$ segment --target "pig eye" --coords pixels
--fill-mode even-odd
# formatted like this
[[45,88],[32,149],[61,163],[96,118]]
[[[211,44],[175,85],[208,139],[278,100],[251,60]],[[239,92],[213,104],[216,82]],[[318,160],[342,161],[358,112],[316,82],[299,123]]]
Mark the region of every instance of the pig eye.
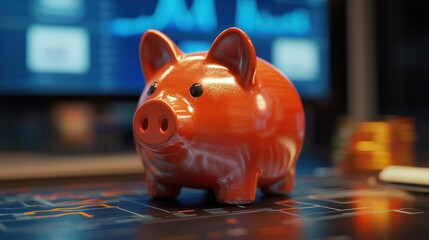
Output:
[[151,96],[156,90],[158,85],[156,82],[152,84],[149,89],[147,93],[148,96]]
[[199,83],[194,83],[191,87],[190,89],[190,93],[192,97],[200,97],[203,93],[203,86]]

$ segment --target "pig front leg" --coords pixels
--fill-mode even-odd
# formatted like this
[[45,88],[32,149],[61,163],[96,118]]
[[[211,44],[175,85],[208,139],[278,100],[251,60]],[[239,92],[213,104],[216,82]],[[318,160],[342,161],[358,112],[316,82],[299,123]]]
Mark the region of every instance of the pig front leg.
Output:
[[173,198],[177,196],[180,192],[181,188],[179,187],[167,185],[160,182],[154,177],[153,178],[152,174],[148,173],[146,177],[148,195],[155,198]]
[[224,179],[220,181],[218,187],[214,189],[215,194],[218,202],[222,203],[231,204],[240,204],[251,203],[254,201],[256,194],[258,178],[259,178],[259,171],[249,171],[245,173],[229,177],[228,179]]

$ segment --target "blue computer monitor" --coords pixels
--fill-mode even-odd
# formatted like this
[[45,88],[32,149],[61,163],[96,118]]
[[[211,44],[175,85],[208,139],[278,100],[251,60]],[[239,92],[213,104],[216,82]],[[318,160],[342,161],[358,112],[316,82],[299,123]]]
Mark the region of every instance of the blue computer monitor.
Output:
[[330,84],[329,37],[329,0],[221,0],[150,0],[140,1],[124,0],[118,1],[110,0],[96,1],[74,0],[30,0],[14,1],[0,0],[0,94],[19,95],[98,95],[132,96],[140,94],[144,86],[138,55],[139,40],[143,32],[150,28],[162,31],[175,41],[184,52],[207,50],[214,39],[220,32],[229,27],[235,26],[244,30],[251,38],[258,56],[272,63],[290,78],[304,99],[323,99],[329,95]]

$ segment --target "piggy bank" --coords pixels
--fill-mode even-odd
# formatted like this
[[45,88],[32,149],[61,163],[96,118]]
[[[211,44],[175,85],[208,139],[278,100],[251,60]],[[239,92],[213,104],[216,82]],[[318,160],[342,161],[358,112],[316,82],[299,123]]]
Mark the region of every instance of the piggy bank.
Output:
[[302,148],[305,131],[305,121],[302,103],[296,89],[286,77],[267,62],[257,57],[250,38],[239,28],[229,28],[221,33],[215,40],[208,51],[188,54],[182,53],[175,43],[164,34],[155,30],[149,30],[142,36],[139,49],[142,70],[146,80],[146,86],[141,95],[133,120],[133,131],[137,151],[145,168],[148,194],[156,198],[173,198],[179,194],[181,187],[212,189],[219,203],[235,204],[252,203],[255,198],[257,187],[261,188],[263,192],[271,192],[275,189],[287,193],[292,190],[294,179],[296,162]]

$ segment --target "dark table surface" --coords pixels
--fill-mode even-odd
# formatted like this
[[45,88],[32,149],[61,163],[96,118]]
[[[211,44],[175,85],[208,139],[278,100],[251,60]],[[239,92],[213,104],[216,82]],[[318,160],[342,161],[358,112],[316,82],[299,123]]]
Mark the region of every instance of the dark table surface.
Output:
[[3,185],[0,189],[0,239],[159,239],[296,239],[428,239],[429,231],[429,194],[407,192],[392,188],[371,185],[363,178],[357,180],[342,178],[297,178],[293,193],[289,195],[264,195],[258,191],[256,203],[248,205],[221,205],[215,202],[214,195],[207,191],[184,188],[178,198],[173,200],[152,200],[147,195],[144,182],[136,179],[114,179],[99,181],[78,181],[43,184],[19,184],[12,187]]

